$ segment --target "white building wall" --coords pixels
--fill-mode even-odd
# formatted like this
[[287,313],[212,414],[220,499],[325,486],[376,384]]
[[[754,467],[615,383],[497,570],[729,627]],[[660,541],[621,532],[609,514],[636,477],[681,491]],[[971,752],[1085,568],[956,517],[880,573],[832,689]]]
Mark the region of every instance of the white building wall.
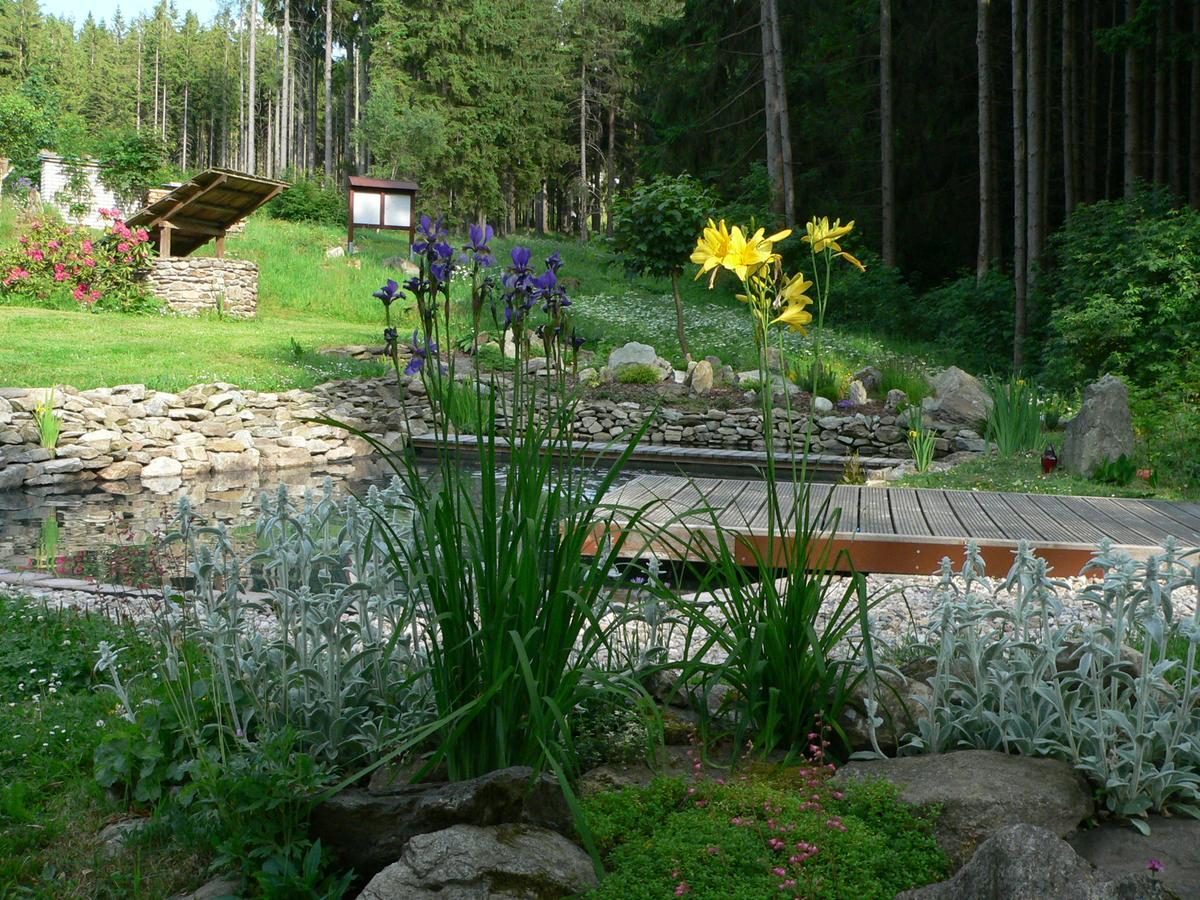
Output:
[[[87,161],[83,165],[90,189],[89,209],[83,217],[72,217],[69,210],[70,203],[64,197],[61,201],[58,196],[66,187],[68,179],[67,167],[62,157],[46,152],[39,154],[41,163],[40,190],[42,201],[55,207],[66,221],[96,228],[103,228],[107,222],[98,214],[98,209],[110,209],[120,206],[112,191],[99,182],[100,165],[94,161]],[[122,210],[127,216],[136,210]]]

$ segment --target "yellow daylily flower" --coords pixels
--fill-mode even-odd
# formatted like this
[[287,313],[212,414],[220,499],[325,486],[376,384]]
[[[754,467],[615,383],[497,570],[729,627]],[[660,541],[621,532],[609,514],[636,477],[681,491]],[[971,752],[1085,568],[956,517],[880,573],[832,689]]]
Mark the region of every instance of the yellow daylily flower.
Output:
[[699,279],[703,274],[711,272],[710,281],[711,286],[723,262],[729,251],[731,236],[724,219],[718,224],[710,219],[690,257],[690,261],[700,266],[695,278]]
[[814,218],[806,226],[806,235],[801,239],[812,245],[813,251],[818,253],[830,248],[840,253],[842,249],[837,242],[853,230],[855,222],[851,221],[845,226],[841,225],[840,219],[836,220],[831,227],[828,217]]
[[803,301],[804,304],[811,304],[812,300],[808,297],[806,293],[813,283],[805,279],[803,273],[798,273],[789,280],[781,293],[781,298],[789,304]]
[[855,257],[847,252],[841,250],[837,255],[847,261],[854,266],[859,269],[860,272],[865,272],[866,268],[864,264]]
[[776,258],[771,240],[764,238],[765,230],[761,228],[748,238],[739,226],[734,226],[730,234],[729,250],[722,263],[723,267],[731,271],[744,282]]
[[808,298],[804,298],[804,303],[790,303],[779,316],[771,320],[771,324],[783,324],[788,326],[791,330],[806,333],[806,328],[813,320],[813,316],[806,308],[812,301]]

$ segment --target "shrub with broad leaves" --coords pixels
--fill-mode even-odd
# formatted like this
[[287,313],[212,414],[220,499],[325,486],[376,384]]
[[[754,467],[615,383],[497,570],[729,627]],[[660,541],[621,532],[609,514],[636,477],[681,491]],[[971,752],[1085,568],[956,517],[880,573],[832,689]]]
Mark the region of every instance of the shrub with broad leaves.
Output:
[[99,311],[145,311],[158,306],[140,279],[140,273],[147,268],[151,250],[148,233],[143,229],[131,229],[121,220],[118,210],[99,210],[109,224],[99,236],[94,230],[47,219],[33,221],[14,245],[0,251],[0,302],[60,308],[81,308]]

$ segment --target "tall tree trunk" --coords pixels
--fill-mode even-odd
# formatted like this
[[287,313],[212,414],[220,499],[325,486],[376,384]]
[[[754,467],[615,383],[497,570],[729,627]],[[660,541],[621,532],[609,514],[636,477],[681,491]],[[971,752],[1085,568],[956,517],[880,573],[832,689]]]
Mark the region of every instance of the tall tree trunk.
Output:
[[1153,179],[1156,184],[1165,184],[1167,180],[1168,96],[1167,24],[1167,7],[1163,5],[1156,16],[1155,38],[1154,122]]
[[136,88],[136,130],[140,132],[142,125],[142,71],[143,57],[142,46],[142,35],[139,30],[137,45]]
[[181,134],[181,168],[186,172],[188,165],[188,141],[190,88],[189,83],[185,80],[184,84],[183,107],[183,114]]
[[[895,212],[894,118],[892,71],[892,0],[880,0],[880,68],[881,178],[881,210],[882,254],[884,265],[888,267],[896,267]],[[981,217],[983,212],[981,194]]]
[[[1097,198],[1096,176],[1098,147],[1097,142],[1097,110],[1101,77],[1098,59],[1102,57],[1096,53],[1093,37],[1094,30],[1097,26],[1096,6],[1092,3],[1083,3],[1082,52],[1081,67],[1077,70],[1083,75],[1074,83],[1082,106],[1081,184],[1080,200],[1087,203],[1094,202]],[[1086,90],[1078,90],[1081,83],[1086,86]]]
[[1026,276],[1027,306],[1033,295],[1044,243],[1045,221],[1044,187],[1045,171],[1045,93],[1044,52],[1045,0],[1026,0],[1026,48],[1027,70],[1026,108],[1028,161],[1026,178],[1027,196],[1028,238],[1026,248]]
[[610,99],[608,109],[608,127],[606,181],[606,214],[605,231],[607,235],[611,237],[613,233],[613,208],[615,199],[616,181],[616,132],[618,99],[615,94]]
[[1027,209],[1026,176],[1027,158],[1025,20],[1024,0],[1012,0],[1012,59],[1014,199],[1014,270],[1015,292],[1013,361],[1014,372],[1019,372],[1024,363],[1024,341],[1026,325],[1027,275],[1026,245],[1027,237]]
[[257,0],[249,0],[249,43],[246,147],[247,171],[252,174],[257,171],[257,159],[255,142],[256,134],[256,40]]
[[[978,129],[979,207],[979,229],[976,266],[977,279],[981,280],[987,273],[995,253],[991,243],[993,236],[992,229],[994,198],[993,191],[993,164],[992,157],[993,143],[991,106],[992,102],[992,81],[990,57],[990,12],[991,0],[977,0],[977,107]],[[891,181],[892,175],[885,164],[884,183]],[[890,106],[891,93],[889,72],[887,94]],[[886,145],[890,147],[891,141],[885,131],[883,137]],[[890,33],[888,40],[890,57]],[[894,241],[894,223],[892,228]]]
[[1183,196],[1183,180],[1181,150],[1182,140],[1182,105],[1180,93],[1180,67],[1178,61],[1173,59],[1170,63],[1169,81],[1168,138],[1168,179],[1171,192],[1178,197]]
[[1062,0],[1061,107],[1062,156],[1063,162],[1064,210],[1066,215],[1070,215],[1076,206],[1078,190],[1076,100],[1078,91],[1075,81],[1076,67],[1076,30],[1074,0]]
[[291,154],[293,142],[293,75],[291,55],[291,25],[290,12],[291,0],[283,0],[283,19],[282,34],[283,52],[281,81],[281,132],[282,138],[279,149],[279,165],[281,172],[292,166]]
[[[1133,195],[1139,172],[1140,138],[1141,123],[1140,117],[1139,79],[1137,50],[1132,40],[1125,50],[1124,61],[1124,169],[1123,186],[1124,196],[1128,198]],[[1138,0],[1125,0],[1125,16],[1127,22],[1131,22],[1135,15]]]
[[353,128],[353,82],[351,69],[354,57],[354,49],[352,40],[347,42],[343,83],[342,148],[343,167],[347,173],[353,172],[353,148],[352,144]]
[[159,120],[160,111],[159,102],[160,67],[160,47],[156,45],[155,50],[154,79],[154,102],[153,113],[154,117],[153,122],[155,132],[157,133],[160,127]]
[[587,158],[587,119],[588,115],[587,98],[587,64],[585,56],[581,61],[580,92],[579,147],[579,218],[578,227],[580,240],[586,242],[589,238],[589,226],[588,217],[590,209],[590,187],[588,179]]
[[333,116],[332,63],[333,33],[332,0],[326,0],[325,7],[325,46],[324,69],[324,101],[325,111],[324,134],[324,173],[327,178],[331,177],[333,173]]
[[764,110],[767,166],[770,189],[771,211],[782,220],[787,216],[787,193],[783,170],[781,137],[779,132],[780,120],[777,104],[774,45],[772,29],[772,0],[760,0],[760,30],[764,93]]
[[783,182],[785,210],[785,223],[790,227],[796,224],[796,205],[793,162],[790,134],[790,118],[786,84],[786,77],[777,0],[770,0],[772,51],[774,62],[773,72],[775,80],[776,112],[779,120],[780,159]]
[[[1193,55],[1190,66],[1190,108],[1189,139],[1189,200],[1193,207],[1200,208],[1200,55]],[[1200,3],[1192,6],[1192,37],[1200,35]]]

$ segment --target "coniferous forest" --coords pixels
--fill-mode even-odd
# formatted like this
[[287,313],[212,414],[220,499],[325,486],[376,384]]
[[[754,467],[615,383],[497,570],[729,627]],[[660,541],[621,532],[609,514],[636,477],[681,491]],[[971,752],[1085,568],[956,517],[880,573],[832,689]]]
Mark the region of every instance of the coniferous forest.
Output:
[[[6,0],[0,7],[0,89],[5,101],[4,149],[26,173],[39,146],[99,154],[132,131],[155,139],[173,168],[234,167],[268,175],[394,173],[415,177],[458,219],[485,217],[511,227],[534,221],[535,198],[545,192],[550,225],[583,233],[605,225],[612,198],[640,177],[687,171],[711,183],[728,203],[769,207],[781,218],[806,218],[811,210],[842,208],[857,218],[871,248],[925,285],[966,269],[1013,265],[1034,279],[1049,235],[1076,205],[1131,194],[1138,179],[1160,184],[1196,204],[1200,192],[1200,4],[1183,0],[981,0],[974,4],[918,0],[875,0],[721,3],[710,0],[525,0],[411,4],[393,0],[248,0],[228,4],[208,23],[163,1],[149,17],[93,12],[78,26],[40,13],[36,0]],[[23,114],[33,127],[14,134]]]

